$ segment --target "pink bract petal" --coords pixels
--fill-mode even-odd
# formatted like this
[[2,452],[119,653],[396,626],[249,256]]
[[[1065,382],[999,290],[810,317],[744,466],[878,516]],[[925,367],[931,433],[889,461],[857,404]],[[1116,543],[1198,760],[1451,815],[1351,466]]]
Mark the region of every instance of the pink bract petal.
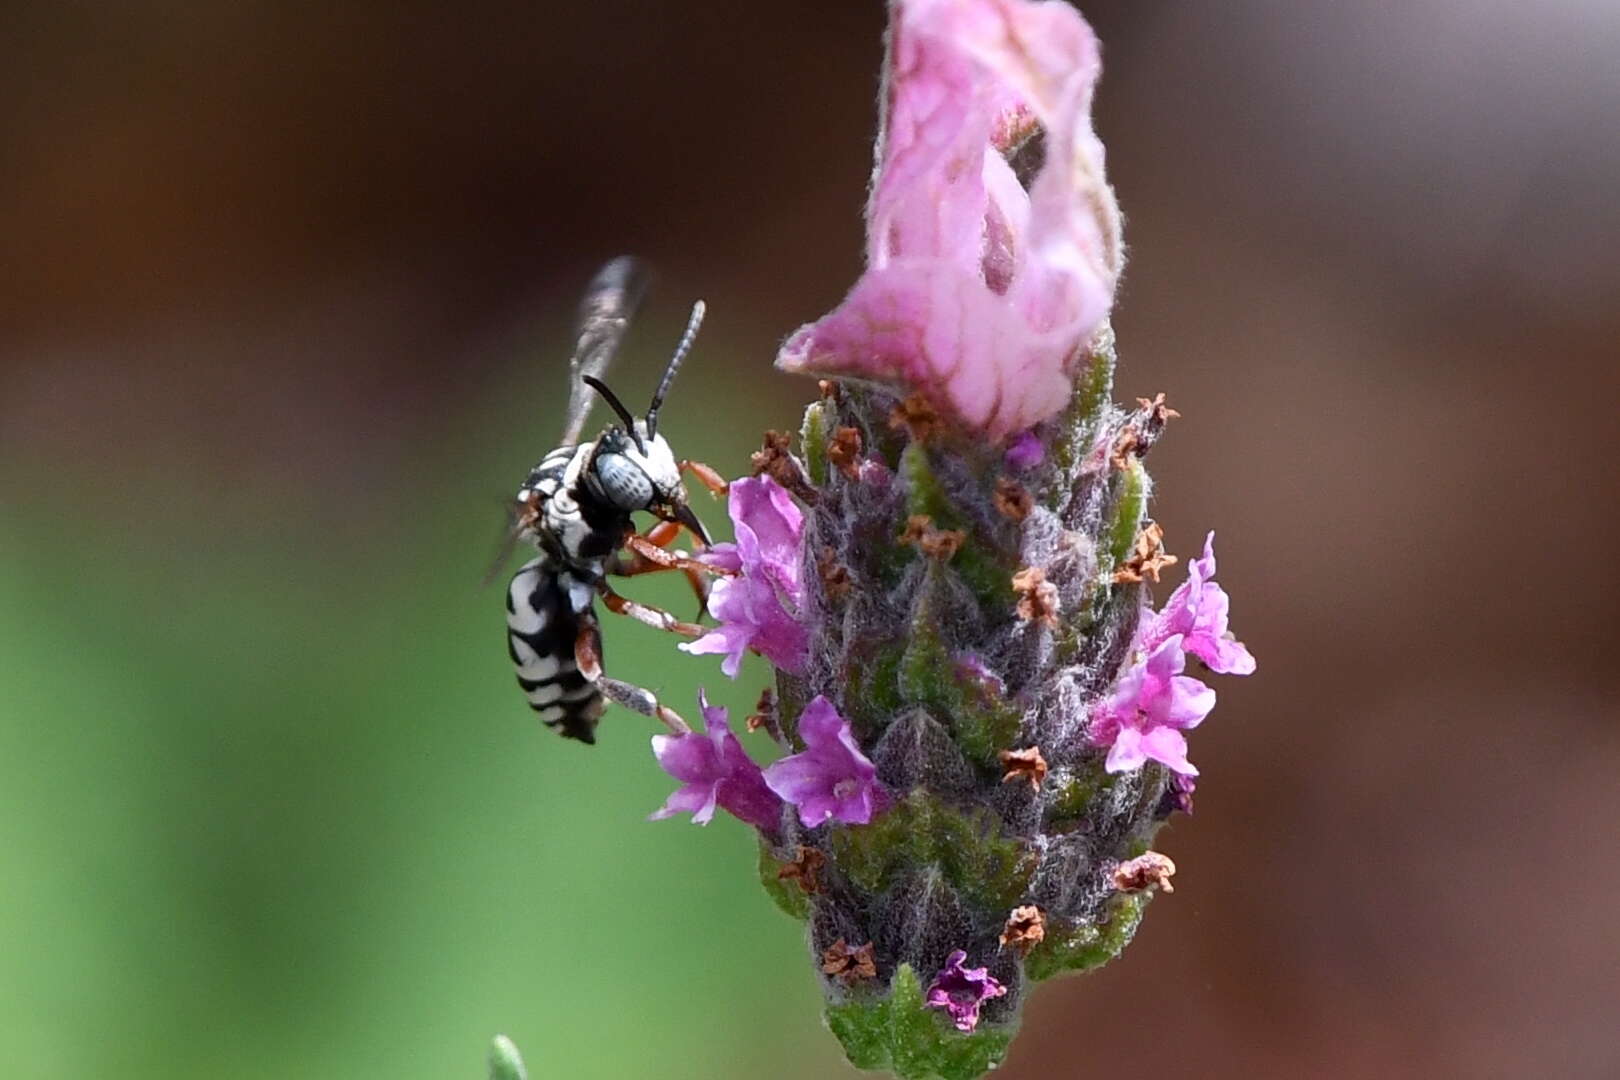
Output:
[[1187,730],[1197,727],[1212,710],[1216,700],[1215,690],[1191,676],[1177,675],[1170,680],[1170,686],[1158,700],[1163,703],[1162,712],[1154,715],[1161,716],[1163,725],[1174,729]]
[[[1060,411],[1070,398],[1073,363],[1107,317],[1122,259],[1118,209],[1103,172],[1103,149],[1091,126],[1091,100],[1101,64],[1095,35],[1069,4],[1010,0],[895,0],[877,168],[867,211],[868,268],[839,309],[790,336],[777,360],[785,370],[871,378],[921,392],[968,427],[1000,440]],[[1045,165],[1026,192],[1004,155],[1038,126],[1045,130]]]

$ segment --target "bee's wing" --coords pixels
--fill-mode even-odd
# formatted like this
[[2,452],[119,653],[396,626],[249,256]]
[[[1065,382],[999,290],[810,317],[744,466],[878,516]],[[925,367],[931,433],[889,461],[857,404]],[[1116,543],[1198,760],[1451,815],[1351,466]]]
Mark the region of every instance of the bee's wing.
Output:
[[497,546],[495,554],[491,560],[489,567],[481,579],[481,587],[486,588],[493,584],[509,561],[517,546],[522,530],[519,518],[519,504],[507,499],[505,506],[508,523]]
[[613,358],[633,316],[646,293],[649,277],[644,265],[632,257],[622,256],[609,262],[597,273],[582,298],[578,315],[576,343],[570,365],[569,402],[561,445],[573,445],[579,442],[595,393],[582,381],[586,375],[600,379]]

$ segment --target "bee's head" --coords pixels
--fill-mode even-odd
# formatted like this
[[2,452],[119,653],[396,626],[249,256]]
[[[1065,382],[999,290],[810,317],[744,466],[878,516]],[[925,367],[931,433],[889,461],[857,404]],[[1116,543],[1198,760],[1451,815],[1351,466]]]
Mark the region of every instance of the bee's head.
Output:
[[610,505],[626,512],[647,511],[664,520],[683,524],[706,544],[710,541],[701,523],[689,506],[678,463],[663,435],[648,432],[644,421],[637,420],[629,432],[617,426],[607,429],[599,438],[585,477],[593,492]]
[[584,478],[595,494],[610,505],[625,512],[648,511],[665,520],[683,525],[707,545],[709,540],[705,530],[689,506],[678,463],[666,439],[657,430],[658,411],[684,356],[689,350],[705,311],[701,301],[696,303],[686,331],[644,418],[635,418],[611,390],[597,378],[588,375],[584,377],[616,413],[623,424],[609,427],[599,438]]
[[666,440],[660,435],[647,435],[643,421],[636,421],[631,433],[616,425],[607,429],[597,440],[595,452],[588,468],[587,478],[595,493],[611,505],[626,511],[653,510],[658,504],[686,500],[678,465]]

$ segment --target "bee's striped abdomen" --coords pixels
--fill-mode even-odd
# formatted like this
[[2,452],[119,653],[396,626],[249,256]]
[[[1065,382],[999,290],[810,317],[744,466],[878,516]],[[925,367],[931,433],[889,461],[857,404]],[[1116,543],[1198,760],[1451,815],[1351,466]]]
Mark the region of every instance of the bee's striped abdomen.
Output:
[[508,645],[519,683],[532,708],[546,725],[585,743],[594,743],[594,729],[605,705],[597,687],[580,672],[575,661],[575,645],[583,628],[595,622],[595,614],[588,601],[577,607],[553,562],[543,556],[526,563],[512,579],[507,596]]

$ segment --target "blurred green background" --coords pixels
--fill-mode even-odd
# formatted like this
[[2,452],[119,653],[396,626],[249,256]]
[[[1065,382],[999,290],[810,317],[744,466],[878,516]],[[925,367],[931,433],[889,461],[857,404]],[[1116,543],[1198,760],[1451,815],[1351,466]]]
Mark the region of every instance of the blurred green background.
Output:
[[[569,311],[596,265],[629,250],[662,272],[614,380],[633,398],[650,390],[692,298],[708,300],[710,321],[662,419],[679,450],[740,474],[763,428],[792,426],[813,388],[769,369],[780,337],[834,305],[857,273],[883,10],[875,3],[652,5],[156,3],[0,5],[0,694],[0,1077],[474,1077],[494,1031],[514,1036],[537,1076],[695,1078],[847,1076],[819,1013],[801,934],[753,884],[753,842],[737,823],[644,822],[669,791],[638,717],[609,715],[595,749],[562,742],[534,725],[504,657],[500,589],[478,589],[509,493],[557,432]],[[1161,837],[1181,872],[1120,964],[1035,993],[1003,1076],[1620,1076],[1613,961],[1620,952],[1620,859],[1610,842],[1620,762],[1620,503],[1616,491],[1620,252],[1620,8],[1588,0],[1529,5],[1423,0],[1397,5],[1111,0],[1082,5],[1106,44],[1098,114],[1132,249],[1118,311],[1122,399],[1164,390],[1183,415],[1153,454],[1158,518],[1182,555],[1215,526],[1236,629],[1260,659],[1255,678],[1220,682],[1221,705],[1194,739],[1198,813]],[[755,700],[759,670],[734,683],[641,626],[608,626],[608,662],[690,711],[699,683],[736,710]],[[678,584],[636,583],[636,595],[686,608]]]
[[[6,943],[0,989],[0,1074],[11,1076],[480,1076],[484,1040],[499,1027],[520,1041],[536,1076],[759,1076],[782,1049],[749,1033],[771,1030],[814,1061],[834,1060],[817,1031],[816,995],[798,929],[749,886],[755,850],[750,832],[728,818],[707,829],[643,821],[672,788],[651,758],[644,719],[611,715],[594,750],[560,740],[534,725],[514,685],[502,644],[502,587],[477,588],[502,524],[498,499],[556,434],[558,385],[485,400],[456,433],[402,459],[401,482],[371,499],[373,531],[335,537],[330,526],[243,491],[154,515],[117,480],[84,475],[7,522],[0,597],[1,698],[10,721],[0,728],[0,844],[7,855],[0,921]],[[611,669],[648,683],[690,716],[700,680],[721,700],[747,709],[765,673],[728,685],[713,660],[684,657],[670,638],[613,620],[605,635]],[[737,463],[740,441],[697,423],[702,378],[682,386],[665,424],[683,450]],[[690,609],[691,595],[656,586],[636,594]],[[628,362],[621,383],[650,386],[653,369]],[[700,508],[720,527],[726,518],[719,502]],[[513,376],[541,368],[527,356]],[[553,353],[568,331],[545,335]]]

